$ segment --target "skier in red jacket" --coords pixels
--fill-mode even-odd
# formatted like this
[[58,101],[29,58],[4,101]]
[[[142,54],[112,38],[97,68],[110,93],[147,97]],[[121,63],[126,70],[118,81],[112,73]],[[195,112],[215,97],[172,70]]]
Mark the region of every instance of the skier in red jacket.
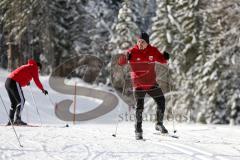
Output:
[[135,127],[135,131],[136,139],[142,139],[142,114],[144,107],[144,98],[146,94],[150,95],[154,100],[157,104],[156,119],[155,129],[164,133],[168,133],[167,129],[164,127],[163,122],[165,107],[165,100],[163,92],[159,86],[156,81],[155,62],[160,62],[158,63],[166,64],[169,58],[169,54],[165,51],[163,55],[157,48],[150,45],[149,42],[149,38],[148,33],[142,32],[139,37],[136,45],[132,48],[128,50],[126,54],[121,55],[118,60],[118,64],[122,66],[129,63],[131,68],[131,73],[130,73],[133,86],[134,90],[134,95],[136,102],[136,112],[135,116],[136,120]]
[[[38,88],[46,95],[48,94],[48,91],[44,89],[39,79],[39,76],[38,71],[42,68],[41,64],[33,60],[29,60],[27,65],[23,65],[21,66],[12,72],[11,73],[8,77],[5,83],[5,86],[9,97],[11,102],[11,106],[9,114],[9,118],[10,120],[7,124],[7,125],[11,125],[11,121],[14,125],[27,125],[27,123],[26,123],[21,120],[21,112],[23,109],[25,101],[24,95],[21,87],[26,87],[24,86],[30,85],[30,81],[33,79]],[[14,119],[14,115],[15,117],[16,115],[15,120]]]

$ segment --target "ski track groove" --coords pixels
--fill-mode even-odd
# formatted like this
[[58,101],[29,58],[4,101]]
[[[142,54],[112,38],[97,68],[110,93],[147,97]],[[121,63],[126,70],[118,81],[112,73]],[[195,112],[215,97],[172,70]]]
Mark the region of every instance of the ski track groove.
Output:
[[[199,148],[193,143],[191,146],[185,142],[183,138],[179,137],[181,139],[177,139],[170,137],[158,135],[150,135],[152,131],[145,137],[150,137],[154,136],[154,139],[146,139],[146,141],[136,141],[133,137],[131,138],[124,136],[119,135],[114,139],[118,139],[116,142],[129,140],[134,143],[139,144],[149,143],[169,148],[169,151],[178,151],[175,153],[171,153],[145,152],[129,152],[93,151],[90,150],[91,146],[94,150],[95,145],[99,145],[104,148],[103,144],[95,143],[99,137],[97,136],[93,136],[93,141],[88,142],[88,139],[82,138],[86,135],[95,135],[91,132],[87,132],[79,137],[71,137],[64,135],[57,134],[52,137],[45,137],[43,130],[36,132],[36,134],[32,135],[32,128],[25,130],[24,134],[19,134],[19,138],[22,139],[22,142],[31,142],[26,144],[27,147],[19,149],[10,149],[5,146],[0,147],[0,159],[5,159],[9,160],[14,159],[29,152],[40,152],[51,159],[63,160],[62,156],[64,156],[63,153],[71,153],[75,154],[78,152],[70,150],[73,148],[79,151],[83,150],[85,154],[80,154],[80,156],[85,156],[80,159],[86,160],[90,160],[103,159],[107,157],[118,158],[122,158],[126,155],[123,154],[134,154],[138,155],[141,159],[145,159],[152,156],[156,154],[160,156],[166,154],[180,154],[187,155],[194,159],[205,160],[210,160],[214,159],[221,160],[229,160],[227,155],[216,154],[205,151]],[[72,144],[68,145],[60,143],[63,147],[56,146],[56,150],[48,149],[48,144],[63,138],[73,142],[77,139],[76,143],[81,143],[83,144]],[[12,146],[18,147],[10,141],[10,142],[6,139],[2,139],[2,142]],[[96,129],[95,132],[98,132],[107,136],[106,133],[99,129]],[[203,135],[195,135],[194,133],[188,134],[196,137]],[[34,141],[34,137],[38,137],[38,141]],[[26,139],[27,136],[28,138],[30,133],[32,138]],[[15,153],[10,154],[9,151],[15,151]],[[210,139],[214,136],[205,136]],[[13,134],[9,138],[15,138]],[[172,157],[168,157],[168,159],[175,159]],[[34,148],[29,148],[29,146],[34,146]],[[236,147],[233,147],[237,150],[240,150]],[[52,131],[56,130],[53,127]],[[83,143],[89,143],[88,145]],[[12,128],[9,128],[8,131],[10,130]],[[219,139],[214,138],[218,141]],[[235,157],[238,158],[238,156]]]
[[[203,150],[195,147],[184,144],[177,143],[175,143],[179,141],[180,143],[179,139],[176,139],[176,142],[172,142],[172,140],[167,141],[165,140],[161,140],[157,142],[152,141],[154,140],[149,140],[153,143],[159,144],[160,145],[164,145],[168,147],[179,151],[189,155],[193,157],[195,157],[201,160],[220,159],[218,160],[228,160],[227,158],[220,156],[214,154]],[[150,131],[150,129],[146,129],[149,131]],[[164,137],[160,135],[159,137]],[[169,138],[173,138],[171,137],[166,137]],[[157,136],[159,135],[155,135],[153,136]],[[158,143],[162,142],[161,143],[161,144]],[[179,138],[181,138],[180,136]]]
[[[166,137],[170,140],[166,141],[166,140],[157,141],[157,142],[150,139],[146,139],[146,141],[138,141],[141,143],[150,143],[167,147],[170,149],[181,152],[182,153],[190,156],[194,158],[196,158],[200,160],[210,160],[214,159],[225,160],[229,160],[226,158],[218,155],[214,155],[214,154],[200,149],[195,147],[190,146],[185,144],[181,144],[173,142],[171,141],[172,137]],[[117,137],[127,139],[134,140],[132,139],[127,137],[119,136]],[[179,141],[178,139],[175,141]],[[157,136],[156,134],[155,136]]]
[[[200,144],[222,144],[229,145],[234,149],[240,153],[240,150],[235,147],[237,146],[233,146],[233,143],[228,142],[230,143],[228,143],[223,140],[220,141],[222,142],[215,142],[220,140],[215,137],[217,136],[211,136],[201,133],[203,134],[198,133],[198,136],[197,136],[193,133],[192,132],[188,132],[183,134],[188,134],[188,135],[196,137],[200,136],[202,137],[203,136],[207,138],[212,140],[213,139],[216,141],[214,142],[203,143],[201,141]],[[224,160],[230,160],[227,158],[224,157],[229,155],[225,155],[219,156],[221,155],[214,155],[213,153],[213,157],[217,158],[215,159]],[[205,130],[208,131],[211,129],[216,129],[216,127],[211,127],[211,128],[207,130],[208,129],[204,129],[205,132]],[[225,139],[233,141],[233,139],[231,138],[227,138]],[[203,131],[202,129],[201,131]]]
[[[165,158],[163,157],[166,153],[168,155],[172,154],[171,155],[175,154],[176,155],[183,154],[181,153],[168,153],[160,152],[162,153],[154,152],[114,152],[108,151],[110,152],[100,152],[96,154],[95,155],[91,160],[94,160],[101,156],[102,156],[105,154],[107,156],[115,157],[119,157],[123,155],[137,155],[142,154],[141,157],[141,159],[145,159],[144,160],[150,157],[156,158],[155,157],[156,157],[156,155],[160,157],[161,157]],[[167,159],[171,159],[176,160],[176,158],[167,157],[169,158]],[[101,158],[103,159],[105,157]],[[153,155],[154,153],[154,156]]]
[[[172,148],[166,147],[170,149],[169,152],[170,153],[166,153],[166,151],[160,152],[161,153],[157,152],[107,152],[104,154],[111,154],[115,153],[122,154],[145,154],[141,156],[143,157],[147,157],[146,156],[149,158],[147,155],[152,154],[156,154],[160,156],[158,157],[161,157],[166,154],[167,155],[171,155],[174,154],[179,155],[181,154],[188,155],[182,152],[175,152],[178,151]],[[141,143],[145,144],[143,143],[149,143],[153,144],[155,142],[151,142],[149,139],[145,139],[144,141],[139,140],[135,140],[135,138],[131,138],[123,136],[119,136],[119,135],[115,138],[120,138],[120,140],[125,140],[137,143],[137,144]],[[177,158],[172,158],[168,156],[167,159],[173,159],[173,160]],[[163,146],[162,144],[158,143],[154,145],[159,145]]]
[[206,156],[199,154],[201,155],[200,157],[196,151],[195,153],[190,150],[183,149],[179,147],[173,145],[161,143],[157,141],[154,141],[150,139],[147,139],[143,141],[140,140],[138,141],[134,139],[129,138],[124,136],[118,136],[118,137],[130,140],[134,140],[138,142],[145,143],[151,143],[153,144],[162,146],[167,147],[170,149],[174,150],[175,151],[179,151],[179,152],[184,154],[187,155],[191,156],[192,158],[196,158],[200,160],[210,160],[209,158],[205,157]]
[[197,148],[186,145],[180,144],[179,143],[167,142],[168,143],[172,145],[173,145],[186,148],[190,150],[192,150],[200,153],[208,156],[212,156],[215,155],[206,151],[201,150]]
[[[217,141],[220,141],[220,139],[216,138],[216,136],[210,136],[206,134],[201,133],[203,134],[198,133],[198,136],[205,137],[212,140],[213,139]],[[221,141],[222,142],[211,142],[212,145],[213,143],[216,144],[223,144],[230,145],[234,144],[230,142],[225,142],[225,141],[221,139]],[[228,140],[233,142],[236,140],[228,137],[224,137],[225,140]],[[190,132],[187,132],[189,133],[185,133],[191,136],[193,136],[197,137],[194,133]],[[217,129],[215,128],[210,128],[213,129]]]
[[[164,141],[166,143],[170,143],[172,145],[176,145],[180,147],[184,147],[188,149],[188,150],[192,150],[199,153],[214,159],[225,160],[230,160],[224,157],[222,157],[226,155],[221,156],[211,153],[195,147],[190,146],[186,144],[184,144],[176,143],[176,142],[180,142],[184,143],[186,141],[180,141],[181,137],[180,136],[178,140],[177,138],[175,142],[171,141],[173,140],[161,140],[161,142]],[[197,137],[194,133],[190,132],[184,132],[184,135],[187,134],[193,137],[195,137],[195,139],[199,139],[199,137]],[[210,127],[209,129],[205,129],[195,130],[193,131],[209,131],[211,129],[216,129],[216,127]],[[206,136],[205,134],[201,134],[201,136],[204,136],[210,139],[216,139],[216,137],[212,136]],[[194,143],[198,143],[202,144],[201,141],[198,141]],[[150,132],[153,132],[149,129],[146,129]],[[201,160],[204,157],[200,157]],[[158,135],[153,135],[156,136]],[[170,138],[169,136],[168,138]]]
[[93,160],[95,160],[102,155],[106,153],[106,151],[102,151],[104,152],[100,152],[94,155],[92,159]]
[[89,147],[87,145],[83,144],[84,147],[87,151],[87,156],[82,160],[87,160],[91,157],[92,153],[90,151]]
[[[26,151],[38,152],[42,152],[46,154],[47,154],[47,156],[54,160],[63,160],[65,159],[60,157],[61,155],[63,152],[72,153],[76,153],[73,151],[69,151],[71,152],[64,151],[70,148],[73,148],[79,146],[84,146],[83,148],[88,151],[86,152],[88,153],[86,157],[84,158],[83,159],[83,160],[87,160],[90,157],[91,153],[88,146],[83,144],[77,144],[67,145],[62,148],[59,148],[56,150],[49,151],[47,148],[47,146],[44,142],[48,140],[47,138],[46,140],[42,141],[41,140],[40,148],[42,149],[35,148],[35,150],[23,150]],[[30,142],[34,145],[34,143],[38,143],[32,140],[26,140]],[[51,153],[56,153],[53,155],[51,155]],[[57,156],[56,154],[60,155],[60,156]],[[48,138],[50,139],[52,138]]]
[[[199,159],[204,160],[208,159],[206,160],[212,159],[227,160],[228,160],[227,158],[217,155],[214,154],[203,150],[195,147],[184,144],[182,144],[174,142],[163,142],[169,144],[170,146],[174,146],[178,148],[179,149],[183,148],[188,151],[192,151],[195,155],[196,153],[196,157]],[[204,157],[206,156],[210,157],[208,158]]]
[[160,142],[156,142],[150,141],[151,143],[156,144],[170,148],[183,153],[190,156],[194,158],[196,158],[200,160],[212,160],[209,158],[205,156],[207,155],[202,155],[200,152],[200,154],[197,152],[193,152],[192,150],[184,148],[184,149],[179,147],[172,144],[163,144],[165,143],[161,144]]
[[44,154],[45,153],[54,160],[57,160],[55,159],[59,160],[63,160],[65,159],[58,157],[60,156],[53,155],[52,156],[48,150],[47,151],[47,146],[44,144],[42,146]]

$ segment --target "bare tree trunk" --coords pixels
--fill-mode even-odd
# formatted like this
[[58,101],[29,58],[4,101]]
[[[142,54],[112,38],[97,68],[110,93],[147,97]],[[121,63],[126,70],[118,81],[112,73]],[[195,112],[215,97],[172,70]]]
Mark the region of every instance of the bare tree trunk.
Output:
[[8,56],[8,70],[11,71],[13,70],[13,47],[12,49],[13,43],[11,42],[9,42],[7,43],[8,47],[8,52],[7,50]]

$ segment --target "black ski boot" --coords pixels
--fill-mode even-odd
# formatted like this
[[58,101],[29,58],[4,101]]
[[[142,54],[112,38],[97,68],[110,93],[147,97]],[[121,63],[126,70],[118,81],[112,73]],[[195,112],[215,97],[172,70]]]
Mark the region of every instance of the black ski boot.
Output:
[[13,124],[16,125],[20,126],[23,125],[27,125],[27,123],[18,118],[18,119],[15,120]]
[[136,116],[135,131],[135,136],[136,140],[140,140],[143,139],[143,135],[142,124],[142,115],[143,109],[136,109],[136,115],[134,116]]
[[156,123],[155,125],[155,129],[158,131],[159,131],[163,134],[167,134],[168,132],[168,131],[163,124]]
[[11,109],[10,108],[9,116],[9,120],[7,124],[6,125],[6,126],[10,126],[12,121],[12,125],[14,122],[14,118],[15,110]]
[[16,120],[14,121],[14,125],[27,125],[27,123],[21,120],[21,114],[20,116],[21,108],[19,107],[17,107],[16,114]]
[[8,121],[8,123],[6,125],[6,126],[10,126],[12,121],[12,125],[14,123],[13,120],[12,120]]
[[156,116],[157,120],[157,124],[156,122],[155,127],[156,130],[162,132],[160,133],[167,134],[168,132],[168,131],[163,124],[163,122],[164,112],[163,114],[161,110],[157,110]]
[[135,136],[136,140],[142,140],[143,138],[142,134],[143,135],[142,133],[144,132],[135,132]]
[[136,140],[140,140],[143,139],[143,134],[142,125],[141,121],[140,123],[138,122],[136,122],[135,127],[135,136]]

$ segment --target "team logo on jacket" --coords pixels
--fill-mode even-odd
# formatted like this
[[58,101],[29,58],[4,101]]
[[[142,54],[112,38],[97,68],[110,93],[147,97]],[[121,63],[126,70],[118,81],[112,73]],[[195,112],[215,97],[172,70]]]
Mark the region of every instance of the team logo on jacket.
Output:
[[149,56],[149,60],[152,61],[153,61],[153,56]]

